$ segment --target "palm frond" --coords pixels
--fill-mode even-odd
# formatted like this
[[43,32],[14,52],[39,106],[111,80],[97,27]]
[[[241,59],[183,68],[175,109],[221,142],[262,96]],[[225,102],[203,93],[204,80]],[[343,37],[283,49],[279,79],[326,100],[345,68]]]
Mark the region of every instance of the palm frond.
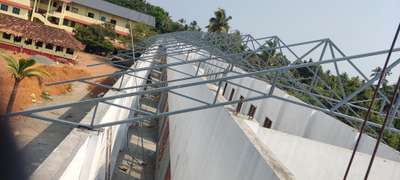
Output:
[[26,69],[24,72],[24,76],[29,77],[33,77],[42,78],[46,76],[46,77],[50,76],[50,74],[46,69],[39,67],[33,67]]
[[18,61],[13,58],[13,57],[1,55],[6,62],[7,64],[7,68],[10,73],[16,78],[19,78],[19,65]]
[[19,64],[17,60],[16,61],[13,57],[7,56],[3,56],[2,54],[2,56],[6,62],[8,66],[9,67],[15,69],[17,72],[19,69]]
[[218,10],[214,12],[215,17],[210,18],[208,27],[207,25],[206,28],[208,28],[209,33],[210,32],[219,32],[226,33],[228,32],[230,27],[229,26],[228,21],[232,19],[232,17],[231,16],[227,17],[224,9],[218,8]]
[[11,76],[18,77],[18,72],[16,71],[17,70],[9,66],[7,66],[7,70],[13,75]]
[[41,78],[45,76],[50,76],[50,73],[43,68],[39,67],[33,67],[36,63],[37,62],[33,59],[23,59],[17,60],[14,58],[9,56],[5,56],[1,55],[7,63],[7,68],[9,72],[13,75],[16,80],[21,80],[25,78],[26,77],[36,77]]
[[21,59],[19,62],[20,71],[23,71],[28,68],[36,64],[36,61],[34,59],[30,59],[26,60],[27,59]]

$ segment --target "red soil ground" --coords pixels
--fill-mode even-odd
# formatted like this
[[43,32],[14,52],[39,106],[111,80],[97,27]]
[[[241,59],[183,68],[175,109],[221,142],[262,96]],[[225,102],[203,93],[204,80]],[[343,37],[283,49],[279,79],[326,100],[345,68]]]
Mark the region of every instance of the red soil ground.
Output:
[[[60,95],[68,92],[70,85],[67,84],[51,86],[45,86],[46,83],[68,80],[93,75],[108,74],[117,71],[118,69],[108,65],[104,65],[87,68],[86,65],[102,62],[106,59],[102,57],[84,53],[80,53],[78,57],[79,65],[65,65],[61,64],[47,65],[38,64],[38,66],[44,66],[52,76],[43,78],[42,86],[36,78],[27,78],[23,80],[18,90],[16,100],[13,111],[20,111],[32,105],[34,102],[31,101],[35,95],[37,102],[42,101],[41,95],[43,92],[47,92],[51,95]],[[7,105],[14,81],[10,74],[7,70],[5,61],[0,56],[0,114],[4,113],[5,109]],[[29,56],[25,54],[14,54],[10,52],[6,52],[2,51],[1,54],[12,56],[17,59],[22,58],[28,58]],[[112,84],[112,81],[105,79],[96,79],[97,82],[105,81],[105,83]],[[105,90],[98,90],[94,89],[100,92]]]

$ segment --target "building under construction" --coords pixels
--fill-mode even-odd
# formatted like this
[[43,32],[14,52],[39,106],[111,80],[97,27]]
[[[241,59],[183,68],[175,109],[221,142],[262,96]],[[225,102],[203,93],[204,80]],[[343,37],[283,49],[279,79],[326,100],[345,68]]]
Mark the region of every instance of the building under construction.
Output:
[[[54,149],[31,175],[31,179],[124,179],[189,180],[193,179],[210,180],[240,180],[283,179],[287,180],[342,179],[362,179],[389,180],[400,179],[400,153],[381,138],[382,124],[364,120],[363,114],[367,113],[385,120],[384,133],[400,133],[393,124],[398,119],[399,101],[393,100],[399,97],[395,94],[389,95],[376,88],[385,73],[379,72],[370,77],[371,69],[363,70],[359,65],[374,59],[382,61],[390,54],[394,54],[383,72],[395,71],[400,61],[397,48],[347,56],[331,39],[321,39],[304,42],[288,43],[275,36],[258,38],[248,35],[195,32],[178,32],[154,36],[142,42],[134,51],[142,55],[136,59],[131,51],[120,52],[118,60],[107,62],[116,66],[125,62],[135,62],[134,65],[116,73],[87,77],[48,84],[52,85],[75,82],[94,84],[110,89],[104,96],[75,102],[70,102],[13,113],[9,116],[21,115],[68,126],[74,128],[62,142]],[[81,106],[87,104],[95,104],[80,122],[72,122],[66,119],[43,116],[41,112],[64,108]],[[334,88],[319,75],[319,68],[328,69],[336,76],[346,73],[361,78],[363,83],[355,88],[349,88],[339,80]],[[257,54],[272,51],[278,53],[288,61],[285,65],[271,66],[257,58]],[[95,80],[103,77],[119,77],[118,81],[112,86],[97,84]],[[354,98],[371,87],[376,89],[376,97]],[[307,71],[310,75],[307,80],[297,78],[294,74],[295,70]],[[372,109],[362,103],[374,101],[379,107]],[[318,90],[316,84],[322,84],[324,93]],[[313,101],[307,102],[300,98],[304,96]],[[337,94],[333,88],[340,89],[342,93]],[[359,133],[359,127],[364,127],[363,133]]]

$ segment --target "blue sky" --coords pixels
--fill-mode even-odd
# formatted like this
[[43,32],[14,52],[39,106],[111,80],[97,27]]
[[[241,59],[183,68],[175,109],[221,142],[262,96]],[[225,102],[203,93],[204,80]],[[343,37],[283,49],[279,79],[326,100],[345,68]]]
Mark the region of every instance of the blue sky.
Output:
[[[207,24],[209,19],[218,7],[224,8],[228,15],[234,17],[230,23],[232,29],[237,29],[244,33],[249,33],[257,37],[277,35],[283,40],[288,43],[292,43],[323,38],[329,38],[335,42],[347,55],[357,54],[375,50],[381,50],[389,48],[397,25],[400,21],[400,0],[288,0],[148,0],[153,4],[158,5],[166,9],[175,20],[183,18],[188,22],[194,20],[198,21],[203,29]],[[381,58],[369,63],[370,66],[376,66],[382,64],[384,59]],[[364,64],[366,70],[369,66]]]

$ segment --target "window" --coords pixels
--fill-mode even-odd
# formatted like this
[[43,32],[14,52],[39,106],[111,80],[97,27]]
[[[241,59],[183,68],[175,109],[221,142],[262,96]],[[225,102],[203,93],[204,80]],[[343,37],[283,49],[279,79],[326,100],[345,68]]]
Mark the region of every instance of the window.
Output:
[[272,126],[272,121],[267,117],[265,117],[265,120],[263,126],[265,128],[271,128]]
[[53,7],[57,7],[57,2],[53,2]]
[[26,45],[32,45],[32,41],[33,43],[32,39],[26,39],[25,42]]
[[56,50],[54,51],[58,52],[62,52],[63,51],[63,47],[59,46],[56,46]]
[[256,111],[256,105],[255,107],[252,103],[251,105],[248,113],[249,119],[253,119]]
[[112,20],[111,18],[110,23],[116,25],[117,23],[117,21],[113,19]]
[[231,93],[229,97],[229,100],[227,101],[231,101],[233,98],[234,92],[235,94],[235,89],[232,89]]
[[66,53],[72,55],[74,54],[74,50],[70,48],[67,48]]
[[18,43],[22,41],[22,37],[20,36],[14,36],[14,42],[18,42]]
[[20,9],[15,7],[12,9],[12,13],[15,14],[19,15],[20,13]]
[[93,18],[94,18],[95,14],[90,12],[88,12],[88,17]]
[[225,83],[222,94],[224,97],[228,83]]
[[244,97],[242,96],[240,96],[240,99],[238,100],[240,100],[237,105],[235,113],[237,114],[240,113],[243,103]]
[[35,44],[36,48],[40,48],[43,47],[43,42],[39,41],[38,40]]
[[68,26],[70,22],[68,19],[64,19],[63,21],[63,25],[66,26]]
[[54,45],[50,43],[49,43],[47,44],[46,44],[45,48],[51,50],[53,50]]
[[70,6],[66,6],[66,11],[70,11],[71,7]]
[[101,16],[100,20],[104,22],[106,21],[106,17],[102,16]]
[[130,24],[128,22],[125,26],[125,28],[129,29],[130,28]]
[[80,12],[79,11],[79,9],[74,7],[72,7],[71,12],[76,13]]
[[77,24],[73,21],[71,21],[70,26],[71,27],[75,27],[76,25]]
[[0,9],[4,11],[8,11],[8,5],[2,4],[0,5]]
[[11,34],[5,33],[4,32],[2,36],[3,38],[4,39],[10,40],[11,38]]

